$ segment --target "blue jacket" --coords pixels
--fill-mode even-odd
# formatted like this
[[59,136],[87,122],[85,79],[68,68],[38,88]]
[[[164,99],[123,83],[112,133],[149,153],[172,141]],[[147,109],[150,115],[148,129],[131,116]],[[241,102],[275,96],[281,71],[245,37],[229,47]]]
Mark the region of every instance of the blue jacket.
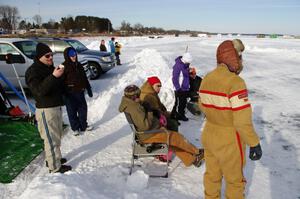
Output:
[[115,52],[115,46],[113,41],[111,39],[109,42],[110,50],[110,51],[113,55]]
[[175,65],[173,66],[172,81],[176,91],[189,91],[189,64],[184,64],[181,60],[182,56],[180,56],[175,59]]

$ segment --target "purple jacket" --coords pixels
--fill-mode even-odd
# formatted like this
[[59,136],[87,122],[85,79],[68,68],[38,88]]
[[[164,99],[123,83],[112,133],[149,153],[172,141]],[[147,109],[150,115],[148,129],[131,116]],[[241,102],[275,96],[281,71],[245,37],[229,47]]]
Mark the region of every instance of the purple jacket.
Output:
[[175,61],[176,62],[174,66],[173,65],[172,81],[176,91],[180,91],[178,90],[185,91],[189,91],[189,64],[184,64],[181,60],[182,56],[180,56],[176,58]]

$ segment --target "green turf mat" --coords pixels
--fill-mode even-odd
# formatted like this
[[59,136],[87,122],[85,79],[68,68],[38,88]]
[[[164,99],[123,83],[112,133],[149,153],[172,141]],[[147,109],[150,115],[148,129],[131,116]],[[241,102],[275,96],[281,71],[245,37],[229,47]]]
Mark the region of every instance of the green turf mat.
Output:
[[33,125],[27,122],[19,121],[4,120],[0,120],[0,183],[10,183],[36,156],[40,154],[43,149],[43,143],[39,135],[37,128]]

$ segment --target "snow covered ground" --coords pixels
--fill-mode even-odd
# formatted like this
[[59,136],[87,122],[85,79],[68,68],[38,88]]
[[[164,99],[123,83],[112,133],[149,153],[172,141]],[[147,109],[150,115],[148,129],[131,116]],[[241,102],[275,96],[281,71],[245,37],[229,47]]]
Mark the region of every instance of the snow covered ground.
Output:
[[[148,76],[155,75],[159,76],[163,85],[160,96],[167,108],[171,110],[174,100],[171,78],[172,68],[175,58],[183,53],[187,46],[194,59],[192,66],[196,66],[198,75],[203,76],[216,66],[215,52],[218,44],[227,38],[220,38],[216,37],[206,38],[176,37],[171,36],[158,39],[151,39],[147,37],[128,37],[115,39],[123,45],[121,57],[122,66],[118,66],[91,83],[94,93],[94,98],[87,98],[89,107],[88,116],[89,123],[96,127],[93,131],[78,137],[72,136],[69,131],[62,141],[62,153],[68,160],[68,164],[72,165],[73,170],[64,174],[49,174],[40,160],[36,172],[22,175],[13,183],[6,185],[0,184],[0,198],[16,198],[29,199],[33,198],[58,199],[88,198],[103,199],[138,199],[163,198],[186,199],[203,198],[203,177],[205,166],[198,168],[193,167],[185,168],[182,163],[177,167],[178,158],[174,160],[170,177],[166,179],[150,178],[141,170],[135,172],[132,176],[128,176],[128,168],[130,163],[131,147],[131,136],[130,129],[123,114],[118,113],[118,108],[124,87],[130,84],[136,84],[140,86]],[[243,56],[245,68],[241,75],[246,81],[252,103],[254,124],[261,141],[263,156],[261,160],[254,162],[247,159],[247,165],[245,169],[245,175],[247,179],[246,197],[253,199],[300,199],[300,105],[298,101],[300,97],[299,89],[300,85],[300,40],[288,39],[259,39],[251,37],[241,37],[246,46],[246,50]],[[202,120],[194,118],[187,122],[182,122],[180,130],[191,142],[200,147],[200,140]],[[87,38],[78,38],[91,49],[98,49],[99,43],[102,38]],[[65,112],[64,119],[68,122]]]

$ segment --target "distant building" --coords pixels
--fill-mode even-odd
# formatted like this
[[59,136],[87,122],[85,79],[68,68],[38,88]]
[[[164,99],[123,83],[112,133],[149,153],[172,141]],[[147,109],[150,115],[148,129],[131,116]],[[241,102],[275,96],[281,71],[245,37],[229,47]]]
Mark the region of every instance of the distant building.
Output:
[[257,34],[256,37],[259,38],[265,38],[265,34]]
[[200,37],[204,38],[208,37],[208,35],[204,33],[200,33],[199,35],[198,33],[198,37]]

